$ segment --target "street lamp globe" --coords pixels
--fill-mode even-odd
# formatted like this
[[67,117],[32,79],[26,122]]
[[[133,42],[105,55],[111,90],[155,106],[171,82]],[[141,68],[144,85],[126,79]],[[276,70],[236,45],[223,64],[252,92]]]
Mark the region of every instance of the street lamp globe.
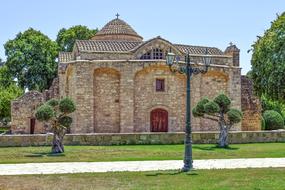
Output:
[[206,48],[206,51],[204,56],[203,57],[204,60],[203,61],[206,66],[206,67],[210,66],[211,62],[212,62],[212,58],[209,54],[208,52],[208,48]]
[[166,56],[166,63],[168,66],[172,66],[174,62],[176,55],[174,53],[170,52],[168,52]]
[[210,66],[210,65],[212,61],[212,57],[211,56],[207,54],[208,55],[204,55],[203,59],[204,57],[204,63],[207,67]]

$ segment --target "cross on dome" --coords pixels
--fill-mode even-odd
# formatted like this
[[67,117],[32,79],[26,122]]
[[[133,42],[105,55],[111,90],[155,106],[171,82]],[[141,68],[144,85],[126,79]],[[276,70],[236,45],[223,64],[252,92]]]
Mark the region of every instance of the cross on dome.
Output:
[[118,13],[115,15],[117,18],[118,19],[120,15]]

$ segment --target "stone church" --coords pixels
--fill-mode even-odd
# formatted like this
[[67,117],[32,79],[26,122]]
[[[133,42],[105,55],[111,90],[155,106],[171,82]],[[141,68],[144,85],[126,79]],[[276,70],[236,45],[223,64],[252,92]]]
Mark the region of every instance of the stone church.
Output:
[[[12,133],[43,133],[48,132],[48,126],[36,120],[34,114],[36,107],[51,98],[71,97],[75,102],[77,107],[76,112],[72,114],[73,122],[69,132],[74,133],[117,133],[150,132],[183,132],[185,125],[186,75],[171,73],[166,65],[165,56],[170,49],[183,61],[186,53],[190,53],[194,68],[200,65],[207,50],[212,57],[212,63],[207,73],[194,76],[191,82],[192,87],[191,96],[191,104],[194,105],[204,96],[212,98],[221,92],[228,94],[232,101],[232,106],[242,110],[241,86],[241,69],[239,63],[239,50],[233,43],[223,51],[215,47],[207,47],[179,44],[175,44],[159,36],[145,40],[128,24],[119,18],[109,21],[95,36],[88,40],[77,40],[72,52],[61,52],[59,55],[58,76],[54,81],[51,88],[42,93],[34,91],[28,92],[18,99],[12,102]],[[193,118],[192,126],[194,131],[210,131],[217,130],[217,124],[207,120],[197,118]],[[259,120],[258,115],[256,120],[236,125],[232,130],[256,130]],[[245,104],[252,102],[252,98],[245,99]],[[250,108],[246,107],[243,111],[249,112]],[[251,115],[257,112],[250,112]],[[245,116],[244,120],[249,119]]]

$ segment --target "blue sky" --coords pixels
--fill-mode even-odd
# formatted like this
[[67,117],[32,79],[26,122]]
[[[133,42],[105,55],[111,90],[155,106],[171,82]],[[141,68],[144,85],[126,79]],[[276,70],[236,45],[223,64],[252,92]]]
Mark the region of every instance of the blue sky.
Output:
[[197,45],[214,46],[224,50],[230,42],[235,43],[241,50],[241,61],[242,73],[245,74],[250,68],[250,64],[251,54],[246,52],[251,48],[251,44],[255,41],[257,35],[262,35],[264,31],[270,26],[270,22],[276,18],[276,13],[282,13],[285,9],[285,0],[240,0],[236,1],[224,0],[199,0],[194,1],[190,0],[178,0],[174,1],[166,0],[146,0],[142,1],[128,0],[49,0],[45,1],[35,0],[5,0],[1,1],[0,22],[0,58],[5,59],[5,55],[3,45],[8,39],[13,39],[18,32],[23,31],[31,27],[41,31],[54,40],[58,31],[63,27],[68,27],[79,24],[87,26],[91,28],[100,28],[109,21],[114,18],[117,11],[121,16],[119,17],[128,23],[146,40],[155,37],[159,35],[173,43],[179,43]]

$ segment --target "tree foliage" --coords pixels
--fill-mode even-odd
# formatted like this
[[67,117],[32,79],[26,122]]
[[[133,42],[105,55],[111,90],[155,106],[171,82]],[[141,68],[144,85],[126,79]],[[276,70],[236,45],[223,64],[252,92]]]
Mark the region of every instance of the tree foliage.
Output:
[[[0,68],[0,123],[2,123],[5,121],[10,121],[11,115],[11,101],[17,98],[23,94],[23,90],[17,86],[15,82],[12,77],[8,71],[7,65],[4,64],[4,62],[2,62]],[[1,59],[0,61],[1,63]]]
[[273,110],[277,112],[283,116],[281,117],[285,117],[285,104],[282,102],[277,101],[273,100],[272,100],[264,95],[263,96],[262,94],[261,99],[262,112],[265,112],[267,110]]
[[53,140],[52,151],[54,153],[60,153],[64,152],[63,139],[67,131],[70,127],[72,123],[72,118],[68,115],[75,111],[76,108],[74,102],[69,98],[64,98],[60,100],[54,99],[52,99],[48,101],[44,104],[38,107],[35,114],[36,118],[40,121],[47,122],[49,122],[52,128],[52,130],[54,134]]
[[62,28],[58,33],[56,41],[57,42],[59,46],[61,51],[72,51],[75,41],[76,40],[85,40],[89,39],[96,34],[97,30],[98,29],[90,29],[85,26],[79,25],[75,26],[74,26],[68,29]]
[[194,117],[201,117],[207,119],[209,119],[215,121],[219,124],[220,134],[219,141],[219,145],[220,147],[224,147],[228,146],[228,142],[227,140],[228,136],[228,132],[232,126],[236,123],[239,123],[242,119],[242,112],[239,110],[232,108],[230,108],[231,104],[231,101],[229,97],[222,93],[217,96],[212,101],[207,98],[202,98],[193,109],[192,112]]
[[15,83],[11,74],[9,73],[7,65],[4,65],[0,67],[0,87],[2,88],[6,88],[10,86],[10,85]]
[[23,88],[27,88],[30,90],[37,90],[42,91],[47,88],[51,85],[53,80],[57,73],[57,65],[56,58],[58,54],[58,48],[57,44],[39,31],[38,31],[31,28],[22,33],[18,33],[14,39],[9,41],[4,45],[7,58],[6,64],[9,72],[12,76],[12,77],[17,79],[19,86]]
[[6,87],[0,86],[0,120],[2,120],[6,118],[9,118],[10,120],[11,114],[11,101],[17,98],[23,94],[23,90],[20,88],[15,84],[10,84],[10,85]]
[[271,99],[276,100],[285,101],[285,74],[285,37],[285,12],[278,16],[276,20],[272,22],[271,27],[266,31],[262,37],[258,37],[257,41],[252,45],[252,49],[253,53],[252,58],[252,69],[251,76],[254,82],[254,86],[255,90],[260,97],[263,94]]
[[0,67],[4,65],[5,63],[0,57]]

